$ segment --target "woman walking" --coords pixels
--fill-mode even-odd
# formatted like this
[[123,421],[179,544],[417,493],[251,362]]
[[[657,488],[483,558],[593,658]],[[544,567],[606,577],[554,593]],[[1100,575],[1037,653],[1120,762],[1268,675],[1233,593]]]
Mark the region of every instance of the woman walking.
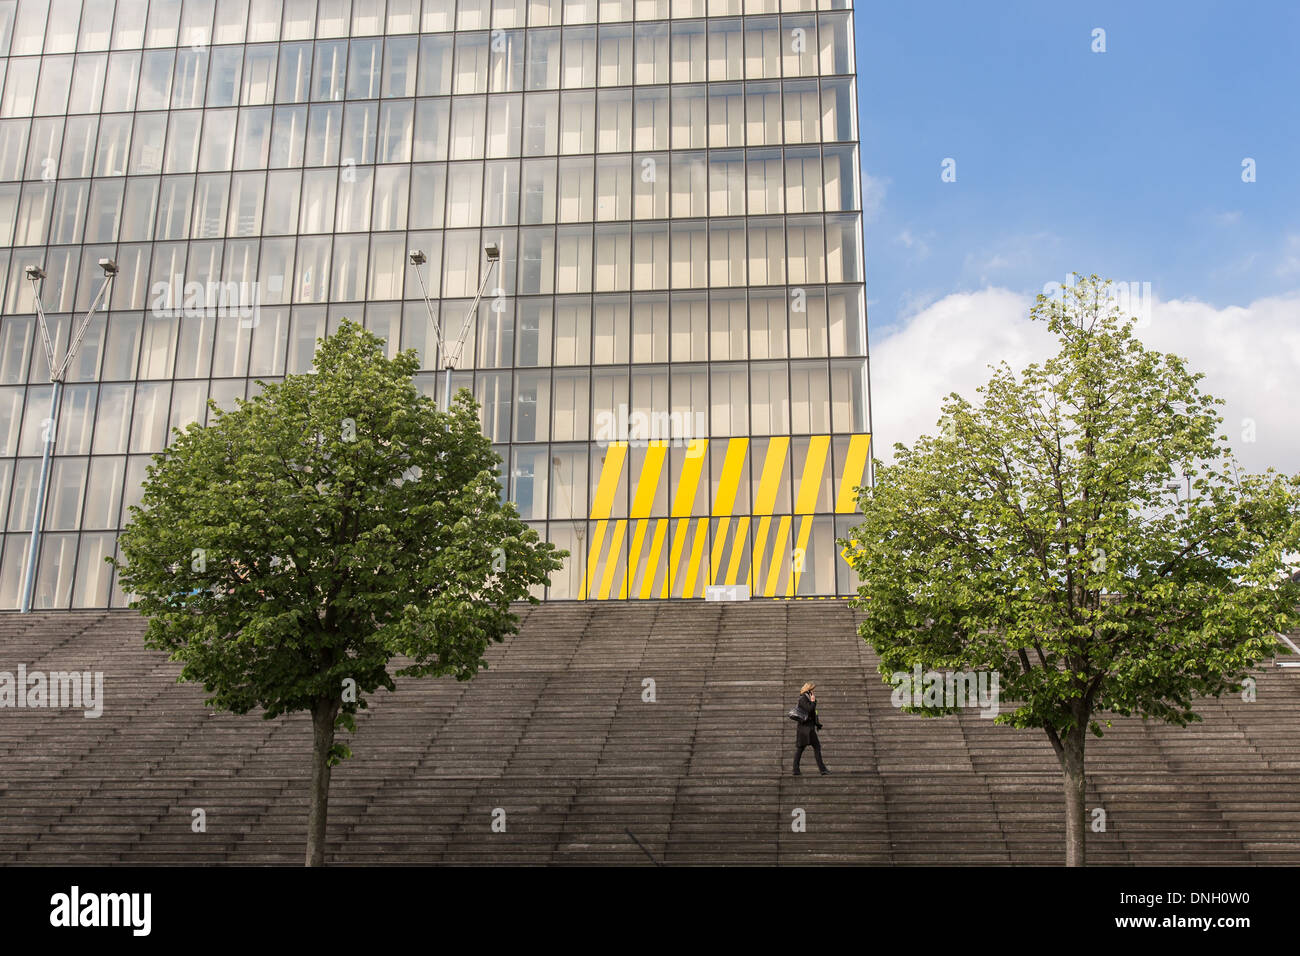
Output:
[[823,776],[830,773],[823,761],[820,741],[816,731],[822,727],[816,713],[815,683],[809,682],[803,685],[797,707],[806,713],[806,717],[798,723],[796,746],[793,769],[793,775],[801,775],[799,767],[802,753],[809,744],[813,747],[819,769]]

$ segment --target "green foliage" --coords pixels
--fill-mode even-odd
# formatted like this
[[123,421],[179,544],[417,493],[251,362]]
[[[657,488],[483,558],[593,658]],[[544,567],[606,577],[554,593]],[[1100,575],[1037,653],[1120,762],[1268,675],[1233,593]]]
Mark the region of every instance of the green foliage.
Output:
[[1239,475],[1212,399],[1180,358],[1146,350],[1095,275],[1052,300],[1040,295],[1031,313],[1059,339],[1057,355],[1016,375],[1004,362],[980,391],[978,405],[952,394],[944,402],[940,433],[897,448],[894,464],[878,467],[876,486],[859,494],[864,521],[842,545],[863,582],[857,603],[868,611],[860,634],[881,653],[881,673],[948,668],[998,670],[1003,698],[1017,703],[998,720],[1019,727],[1043,727],[1056,748],[1071,735],[1103,732],[1093,713],[1135,714],[1183,725],[1195,719],[1193,699],[1235,690],[1251,666],[1280,650],[1275,635],[1296,624],[1300,587],[1286,579],[1300,544],[1300,478],[1277,474]]
[[[395,688],[389,666],[399,654],[408,661],[395,675],[473,677],[488,646],[518,628],[508,605],[546,581],[563,556],[521,521],[512,503],[502,503],[496,473],[501,461],[480,429],[475,402],[462,390],[448,413],[440,410],[411,383],[420,363],[412,351],[387,360],[382,341],[347,320],[318,348],[315,373],[290,376],[228,413],[217,411],[209,427],[190,427],[150,466],[142,500],[121,538],[120,582],[149,622],[145,643],[184,663],[180,679],[203,683],[212,705],[239,713],[263,707],[267,718],[336,701],[339,729],[355,730],[353,716],[376,688]],[[333,745],[330,764],[349,755],[346,746]],[[355,693],[343,693],[347,680],[355,681]]]

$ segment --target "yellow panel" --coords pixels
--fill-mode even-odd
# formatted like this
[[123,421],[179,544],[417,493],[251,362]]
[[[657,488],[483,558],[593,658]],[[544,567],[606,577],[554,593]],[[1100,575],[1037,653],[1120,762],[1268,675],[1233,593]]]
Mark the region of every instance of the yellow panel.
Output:
[[[703,576],[700,575],[703,551],[707,538],[709,518],[698,518],[696,522],[696,530],[690,553],[686,579],[682,592],[682,597],[693,597],[702,589],[704,582]],[[700,580],[701,588],[696,588],[696,579]]]
[[586,569],[578,598],[585,601],[591,588],[600,554],[607,520],[599,520],[594,528],[591,542],[589,549]]
[[791,516],[780,516],[778,524],[777,536],[774,543],[772,555],[764,588],[764,595],[770,597],[774,595],[776,585],[783,562],[783,556],[788,538],[791,521]]
[[662,597],[669,597],[672,593],[676,580],[678,567],[689,526],[689,520],[677,520],[669,556],[669,567],[664,583]]
[[[682,471],[675,494],[671,513],[673,517],[688,517],[698,491],[698,487],[704,463],[707,459],[707,439],[693,441],[690,449],[695,450],[698,445],[701,453],[693,456],[689,454],[684,456]],[[675,530],[670,554],[669,574],[665,584],[667,592],[664,596],[671,593],[675,586],[678,567],[685,542],[689,521],[680,521]]]
[[[802,516],[798,534],[796,547],[803,555],[803,561],[806,567],[807,557],[807,545],[813,521],[812,516]],[[803,571],[796,571],[795,566],[792,560],[791,573],[788,579],[786,595],[792,595],[796,593],[798,585],[798,579]]]
[[614,531],[607,556],[605,560],[605,567],[598,596],[600,600],[608,600],[610,592],[619,561],[620,551],[627,523],[626,519],[619,519],[614,521]]
[[769,440],[767,452],[761,475],[759,488],[754,507],[754,515],[768,515],[772,513],[779,487],[787,450],[790,442],[789,437],[775,436]]
[[[750,520],[750,516],[741,516],[738,520],[737,528],[733,541],[731,556],[724,584],[735,584],[740,563],[744,555],[744,549],[747,543],[747,533]],[[751,569],[754,564],[751,557]]]
[[[633,502],[630,514],[632,518],[646,519],[651,512],[666,457],[667,445],[663,442],[653,442],[646,446],[646,456],[633,492]],[[620,598],[628,598],[628,592],[635,580],[636,571],[639,565],[648,520],[637,521],[629,553],[627,571],[620,589]]]
[[707,457],[708,439],[699,439],[691,443],[691,450],[700,445],[700,453],[693,456],[689,453],[683,457],[682,473],[679,478],[671,513],[673,517],[689,517],[697,492],[702,469]]
[[627,452],[627,442],[615,442],[607,446],[604,464],[590,515],[591,519],[604,519],[610,516],[614,497],[617,490]]
[[854,487],[862,484],[870,445],[870,434],[852,435],[848,447],[844,469],[842,473],[835,513],[852,513],[856,511],[856,499],[853,493]]
[[729,518],[734,508],[739,483],[748,449],[748,438],[740,437],[729,439],[725,458],[712,510],[714,517],[721,517],[718,533],[713,543],[710,564],[710,572],[707,583],[715,583],[725,544]]
[[620,590],[619,598],[627,598],[629,590],[634,582],[637,569],[639,565],[641,552],[644,542],[644,538],[649,519],[641,519],[636,521],[636,529],[633,535],[629,552],[627,572]]
[[[642,599],[650,599],[654,581],[658,571],[658,564],[669,521],[666,517],[657,520],[649,555],[647,559],[650,569],[643,579],[640,595]],[[669,576],[665,575],[665,584]]]
[[633,501],[630,518],[645,518],[650,516],[667,451],[667,445],[661,441],[647,445],[645,459],[633,493]]
[[610,514],[626,457],[628,446],[626,442],[614,442],[607,446],[604,463],[589,518],[598,520],[589,550],[587,568],[579,599],[586,599],[590,592],[599,562],[606,521]]
[[[717,528],[706,518],[692,515],[702,481],[708,481],[708,439],[697,439],[690,450],[702,453],[685,457],[672,494],[671,517],[679,519],[668,542],[669,518],[650,518],[661,482],[667,479],[668,443],[650,442],[631,491],[632,499],[628,519],[611,518],[625,467],[631,461],[628,442],[613,442],[605,447],[605,459],[589,513],[592,524],[587,566],[580,585],[579,599],[621,597],[671,597],[680,584],[681,597],[698,597],[709,583],[735,584],[747,552],[750,558],[747,575],[752,595],[774,597],[779,585],[786,596],[796,597],[803,572],[790,567],[785,582],[781,581],[788,550],[806,552],[822,485],[830,461],[831,435],[811,436],[796,487],[793,512],[801,518],[796,528],[791,515],[773,515],[791,448],[790,436],[770,436],[750,515],[734,514],[751,442],[746,436],[730,438],[709,509]],[[863,482],[870,458],[871,434],[849,435],[834,504],[837,514],[855,514],[857,501],[852,490]],[[654,586],[665,550],[669,551],[667,572],[659,588]],[[625,572],[619,575],[620,548],[629,543]],[[757,519],[752,550],[748,540],[752,520]],[[765,553],[772,538],[771,560]],[[643,578],[638,589],[635,578],[639,572]],[[613,521],[607,543],[606,525]],[[717,536],[709,546],[710,529]]]
[[712,511],[713,517],[732,515],[739,482],[748,449],[748,438],[730,438],[728,445],[716,497]]
[[794,510],[795,514],[812,514],[815,510],[822,477],[829,451],[830,436],[818,435],[810,438],[800,480],[798,494]]
[[724,550],[730,519],[729,517],[722,517],[719,521],[718,530],[713,543],[710,564],[710,572],[708,583],[716,583],[721,557]]
[[763,558],[771,521],[771,517],[765,515],[760,518],[752,553],[750,572],[750,581],[751,595],[757,595],[761,585],[761,573],[763,565]]

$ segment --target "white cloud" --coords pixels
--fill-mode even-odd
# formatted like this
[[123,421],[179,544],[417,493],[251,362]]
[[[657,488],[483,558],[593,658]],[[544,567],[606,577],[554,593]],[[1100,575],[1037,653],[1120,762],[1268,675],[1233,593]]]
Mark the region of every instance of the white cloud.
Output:
[[1285,278],[1300,273],[1300,234],[1293,234],[1288,235],[1281,261],[1276,271],[1278,276]]
[[[1192,369],[1206,373],[1201,388],[1226,402],[1220,408],[1224,431],[1243,465],[1251,472],[1271,466],[1288,473],[1300,472],[1300,429],[1296,428],[1293,397],[1300,370],[1300,291],[1281,296],[1259,299],[1246,306],[1218,309],[1202,302],[1177,300],[1156,303],[1150,328],[1144,331],[1143,340],[1152,347],[1186,357]],[[1247,420],[1254,423],[1254,441],[1246,440]]]
[[[1200,387],[1226,402],[1220,409],[1224,430],[1244,468],[1253,472],[1271,466],[1290,473],[1300,471],[1300,428],[1295,427],[1292,395],[1300,375],[1300,300],[1299,291],[1286,296],[1260,299],[1244,307],[1215,308],[1202,302],[1177,300],[1155,303],[1150,324],[1140,334],[1149,347],[1187,357],[1191,368],[1207,374]],[[879,441],[875,454],[890,461],[894,442],[909,444],[921,433],[934,433],[943,396],[954,390],[973,401],[976,388],[990,377],[989,365],[1005,360],[1016,370],[1032,361],[1041,361],[1052,351],[1055,340],[1042,324],[1027,319],[1033,297],[1000,288],[986,288],[977,292],[948,295],[908,317],[898,328],[873,345],[871,361],[873,427]],[[1249,422],[1253,422],[1255,441],[1249,441]]]
[[1034,270],[1034,263],[1043,263],[1045,255],[1060,244],[1060,238],[1049,232],[1041,231],[1036,233],[1007,235],[981,245],[979,249],[966,253],[963,264],[963,275],[974,278],[983,286],[991,286],[999,280],[993,277],[995,273],[1005,273],[1008,269]]
[[895,243],[903,246],[914,253],[913,260],[919,260],[927,258],[930,253],[930,248],[926,240],[913,234],[910,229],[905,229],[894,239]]
[[890,180],[885,177],[874,177],[863,170],[862,174],[861,185],[863,192],[862,202],[863,222],[868,223],[874,220],[881,209],[887,190],[887,186]]

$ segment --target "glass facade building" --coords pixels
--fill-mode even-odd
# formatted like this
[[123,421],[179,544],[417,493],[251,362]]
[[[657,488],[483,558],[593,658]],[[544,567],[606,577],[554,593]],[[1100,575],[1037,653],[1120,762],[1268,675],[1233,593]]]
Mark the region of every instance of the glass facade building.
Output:
[[[346,316],[425,359],[419,387],[441,396],[434,330],[419,279],[450,342],[466,329],[451,385],[474,389],[486,431],[503,458],[503,491],[542,535],[573,553],[544,596],[556,599],[703,597],[707,585],[740,584],[761,598],[851,594],[851,575],[834,542],[852,526],[853,488],[869,481],[870,418],[852,9],[836,0],[0,0],[0,608],[18,607],[45,441],[56,439],[33,607],[106,607],[125,603],[107,564],[151,456],[166,447],[171,428],[206,419],[208,399],[227,409],[266,382],[310,369],[315,343]],[[36,289],[60,356],[103,283],[99,260],[114,259],[119,270],[68,371],[52,429],[50,371],[38,326]],[[24,270],[36,264],[47,277],[35,288]],[[474,315],[470,305],[484,277],[487,290]],[[490,267],[482,251],[492,242],[501,255]]]

